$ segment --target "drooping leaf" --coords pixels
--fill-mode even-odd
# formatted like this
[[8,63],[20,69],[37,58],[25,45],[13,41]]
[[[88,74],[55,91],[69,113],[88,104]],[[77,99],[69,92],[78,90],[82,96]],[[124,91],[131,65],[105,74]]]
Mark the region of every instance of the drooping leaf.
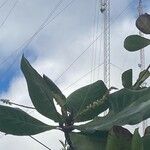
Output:
[[108,108],[108,102],[106,101],[101,105],[100,105],[94,109],[93,108],[93,112],[90,112],[90,115],[88,112],[83,114],[82,112],[86,109],[87,109],[92,105],[100,100],[105,95],[108,90],[103,81],[98,81],[94,83],[81,88],[77,90],[67,97],[67,102],[65,106],[70,112],[73,112],[75,122],[76,121],[85,121],[93,118],[99,114],[100,113],[104,111]]
[[141,49],[149,45],[150,45],[150,40],[146,38],[142,37],[138,35],[132,35],[130,36],[129,36],[125,39],[124,44],[125,49],[127,49],[129,51],[133,52]]
[[[111,98],[110,96],[109,102],[110,100],[111,104],[110,112],[104,117],[99,117],[92,119],[94,120],[84,125],[80,125],[79,127],[76,126],[75,128],[82,131],[92,133],[98,131],[106,131],[110,130],[113,126],[118,125],[124,125],[128,124],[133,125],[138,123],[150,117],[150,88],[145,88],[147,89],[139,90],[132,90],[126,89],[122,90],[117,93],[114,94],[117,95]],[[130,91],[129,93],[126,91]],[[123,96],[123,100],[122,98]]]
[[132,141],[131,147],[132,149],[130,150],[144,150],[143,147],[143,142],[141,137],[138,131],[138,129],[136,129],[133,136]]
[[52,80],[51,80],[45,75],[43,75],[43,78],[47,84],[52,96],[53,96],[58,104],[62,107],[63,107],[66,101],[66,98],[61,91],[55,84]]
[[106,142],[106,140],[107,136],[98,136],[93,134],[85,135],[87,134],[77,133],[72,133],[70,134],[71,140],[75,149],[78,150],[105,150]]
[[21,68],[24,75],[26,79],[28,87],[29,94],[33,104],[38,112],[47,117],[57,122],[61,122],[62,120],[60,115],[56,110],[53,100],[53,98],[50,92],[50,90],[47,85],[43,79],[38,73],[29,63],[25,57],[23,55],[21,62]]
[[47,125],[36,119],[32,117],[23,111],[17,108],[13,108],[5,106],[1,106],[0,104],[0,131],[6,133],[6,134],[21,135],[21,136],[26,135],[33,135],[46,131],[53,129],[55,129],[55,127]]
[[131,146],[132,134],[126,129],[122,127],[118,126],[114,126],[110,132],[107,139],[107,143],[106,150],[131,150]]
[[143,14],[140,16],[138,18],[136,22],[136,25],[139,30],[146,34],[150,34],[150,15],[146,13],[144,14]]
[[125,88],[131,88],[132,86],[132,69],[130,69],[126,71],[122,74],[122,84],[124,87]]

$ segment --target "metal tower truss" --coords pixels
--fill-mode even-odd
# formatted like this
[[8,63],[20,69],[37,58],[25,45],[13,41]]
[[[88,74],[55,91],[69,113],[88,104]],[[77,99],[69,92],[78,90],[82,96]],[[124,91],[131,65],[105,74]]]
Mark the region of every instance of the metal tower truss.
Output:
[[110,87],[110,0],[101,0],[100,9],[100,10],[104,17],[104,29],[103,33],[104,37],[104,81],[108,88]]
[[[141,49],[140,52],[140,62],[139,66],[141,71],[143,71],[145,68],[145,54],[144,49]],[[142,0],[139,0],[138,11],[139,16],[143,14],[143,11]],[[143,129],[143,133],[144,133],[147,126],[147,121],[143,121],[142,124]],[[139,35],[142,36],[143,36],[143,33],[140,31],[139,30]]]

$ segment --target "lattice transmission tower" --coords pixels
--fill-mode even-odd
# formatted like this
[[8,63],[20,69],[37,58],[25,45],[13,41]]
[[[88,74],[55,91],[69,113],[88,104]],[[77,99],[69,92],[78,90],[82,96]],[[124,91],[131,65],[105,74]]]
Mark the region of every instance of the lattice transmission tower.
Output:
[[110,0],[101,0],[100,3],[100,10],[103,15],[103,19],[104,23],[103,32],[104,43],[103,47],[104,51],[104,81],[108,88],[110,87]]
[[[140,52],[140,62],[138,66],[139,66],[141,71],[143,71],[145,68],[145,54],[144,49],[141,49]],[[139,16],[143,14],[143,9],[142,0],[139,0],[138,4],[139,2],[138,7],[138,14]],[[143,134],[147,126],[147,121],[143,121],[142,124],[143,130]],[[139,35],[142,36],[143,36],[143,34],[140,30],[139,32]]]

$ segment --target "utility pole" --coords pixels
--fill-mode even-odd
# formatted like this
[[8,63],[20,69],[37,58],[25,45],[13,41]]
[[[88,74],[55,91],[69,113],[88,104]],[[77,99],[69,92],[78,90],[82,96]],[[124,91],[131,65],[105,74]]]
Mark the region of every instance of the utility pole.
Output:
[[[140,64],[138,65],[141,71],[143,71],[145,68],[145,54],[144,49],[141,49],[140,52]],[[143,14],[143,11],[142,0],[139,0],[138,9],[138,14],[139,16]],[[142,124],[143,129],[143,133],[144,133],[147,126],[147,121],[143,121]],[[139,35],[142,36],[143,36],[143,34],[140,30],[139,32]]]
[[104,40],[104,45],[102,46],[104,46],[103,50],[104,48],[104,82],[109,89],[110,85],[110,0],[101,0],[100,9],[101,13],[103,14],[104,26],[103,30]]

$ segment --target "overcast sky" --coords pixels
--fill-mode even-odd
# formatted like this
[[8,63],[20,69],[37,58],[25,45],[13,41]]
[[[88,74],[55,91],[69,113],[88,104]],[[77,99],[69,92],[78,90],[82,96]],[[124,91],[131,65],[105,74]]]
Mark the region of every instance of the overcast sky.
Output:
[[[103,37],[102,32],[103,20],[103,16],[99,11],[99,0],[73,0],[70,5],[68,5],[72,0],[63,0],[60,6],[56,10],[50,18],[46,27],[42,29],[28,45],[25,44],[39,28],[51,12],[61,0],[7,0],[5,4],[5,0],[0,0],[0,6],[4,3],[3,7],[0,7],[0,98],[8,98],[15,102],[23,104],[32,105],[29,97],[25,80],[20,70],[20,60],[23,53],[24,53],[26,57],[40,74],[45,74],[55,81],[57,80],[56,84],[59,86],[66,96],[76,89],[100,79],[103,80],[103,66],[84,77],[76,83],[72,85],[75,82],[89,71],[103,62]],[[111,4],[111,79],[111,85],[121,88],[121,73],[125,70],[130,68],[134,69],[134,78],[135,80],[140,69],[138,68],[139,60],[139,52],[131,53],[127,52],[123,47],[123,42],[125,37],[131,34],[138,34],[138,31],[135,26],[135,21],[138,15],[137,10],[138,0],[124,0],[122,1],[118,0],[112,1]],[[8,135],[0,139],[0,150],[24,150],[28,149],[45,150],[40,145],[28,137],[19,137]],[[43,142],[53,150],[59,150],[61,146],[58,139],[63,139],[63,134],[58,131],[52,131],[44,133],[35,136]],[[150,4],[149,0],[143,0],[144,12],[150,12]],[[68,67],[86,48],[87,50],[59,79],[59,77]],[[53,124],[53,122],[43,118],[37,112],[32,112],[31,115],[38,117],[48,123]],[[145,51],[146,67],[149,63],[150,53],[146,47]],[[98,34],[101,34],[100,38],[89,49],[88,47]],[[59,12],[67,6],[68,6],[60,15]]]

